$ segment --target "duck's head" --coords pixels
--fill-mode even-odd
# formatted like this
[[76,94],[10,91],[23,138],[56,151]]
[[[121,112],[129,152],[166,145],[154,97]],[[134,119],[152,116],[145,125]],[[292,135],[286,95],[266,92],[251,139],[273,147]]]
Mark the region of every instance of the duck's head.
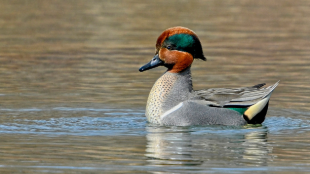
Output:
[[143,66],[139,70],[140,72],[154,68],[159,66],[163,66],[167,67],[169,72],[176,73],[180,72],[184,70],[190,66],[195,58],[200,58],[198,59],[206,60],[206,58],[204,57],[201,44],[196,34],[191,30],[187,28],[183,27],[172,27],[174,28],[169,28],[164,31],[158,38],[156,44],[156,50],[155,55],[151,61]]

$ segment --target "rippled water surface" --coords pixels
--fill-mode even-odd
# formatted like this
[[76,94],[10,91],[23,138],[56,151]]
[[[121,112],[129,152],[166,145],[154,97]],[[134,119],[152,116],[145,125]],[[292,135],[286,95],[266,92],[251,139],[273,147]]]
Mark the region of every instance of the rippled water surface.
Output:
[[[57,1],[21,1],[0,1],[0,139],[0,173],[200,173],[310,173],[310,108],[310,2],[298,0],[292,1],[250,1],[246,0],[210,1],[173,1],[141,1],[137,0],[115,1]],[[229,127],[223,126],[185,127],[161,127],[147,123],[144,114],[145,103],[151,87],[155,81],[166,69],[161,68],[139,73],[138,68],[153,58],[155,41],[160,33],[166,28],[178,25],[188,27],[195,31],[201,40],[207,62],[195,61],[192,67],[193,80],[195,89],[218,87],[232,87],[249,86],[260,83],[272,84],[279,80],[280,84],[272,95],[266,121],[260,126]]]

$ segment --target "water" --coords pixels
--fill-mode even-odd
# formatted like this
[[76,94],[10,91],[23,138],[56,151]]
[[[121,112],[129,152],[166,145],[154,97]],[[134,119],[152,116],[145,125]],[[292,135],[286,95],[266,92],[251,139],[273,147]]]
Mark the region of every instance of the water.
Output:
[[[310,53],[310,3],[306,1],[211,1],[160,1],[148,2],[135,0],[125,1],[33,1],[0,1],[0,8],[0,130],[0,173],[209,173],[310,173],[310,123],[309,119],[310,83],[309,57]],[[272,95],[267,118],[263,125],[235,127],[219,126],[187,127],[161,127],[147,123],[144,114],[145,103],[151,87],[157,78],[165,71],[163,67],[141,73],[137,69],[153,57],[155,41],[160,33],[166,28],[179,25],[189,27],[195,31],[201,40],[207,62],[195,61],[192,70],[195,89],[218,87],[232,87],[249,86],[260,83],[272,84],[279,80],[280,84]]]
[[[61,107],[54,108],[8,109],[1,109],[2,115],[10,116],[14,118],[1,121],[0,130],[2,141],[0,148],[2,153],[0,170],[10,172],[66,173],[75,172],[88,173],[92,172],[123,173],[173,172],[180,173],[224,173],[230,171],[237,173],[254,171],[258,172],[267,171],[273,172],[294,171],[309,171],[309,140],[305,137],[309,136],[310,128],[310,121],[306,119],[309,113],[302,113],[295,111],[280,110],[272,111],[272,116],[267,118],[262,126],[229,127],[225,126],[187,127],[163,127],[147,124],[143,115],[143,110],[118,109],[75,108]],[[287,117],[284,113],[290,113],[291,115],[304,114],[304,117],[293,118]]]

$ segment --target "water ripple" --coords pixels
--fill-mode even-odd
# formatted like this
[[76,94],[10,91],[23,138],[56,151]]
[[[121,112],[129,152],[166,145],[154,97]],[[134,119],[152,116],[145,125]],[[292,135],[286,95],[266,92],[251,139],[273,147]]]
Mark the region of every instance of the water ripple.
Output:
[[[11,115],[13,119],[5,120],[0,123],[0,133],[41,134],[53,134],[57,135],[62,134],[72,134],[85,136],[104,135],[139,135],[148,133],[147,132],[144,127],[153,127],[153,130],[168,132],[191,132],[193,135],[198,134],[218,134],[225,135],[242,134],[255,131],[267,131],[273,134],[280,134],[309,131],[310,127],[310,121],[303,119],[308,117],[307,112],[305,113],[294,111],[285,111],[277,110],[272,112],[275,116],[267,117],[263,125],[259,126],[207,126],[179,128],[169,127],[162,128],[155,125],[147,124],[144,114],[144,110],[126,109],[86,108],[60,107],[49,108],[33,108],[11,109],[2,108],[0,111],[4,114]],[[298,114],[297,118],[287,117],[291,114]]]

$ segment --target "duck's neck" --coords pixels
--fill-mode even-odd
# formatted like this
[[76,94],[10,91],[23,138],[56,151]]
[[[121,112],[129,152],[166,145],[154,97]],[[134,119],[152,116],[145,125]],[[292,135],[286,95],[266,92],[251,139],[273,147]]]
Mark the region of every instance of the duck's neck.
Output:
[[177,73],[172,73],[168,71],[161,76],[155,83],[152,88],[148,98],[146,109],[146,116],[149,122],[154,123],[160,123],[160,116],[166,111],[170,109],[178,104],[183,101],[187,100],[189,96],[193,89],[192,85],[192,81],[190,67],[181,72]]

